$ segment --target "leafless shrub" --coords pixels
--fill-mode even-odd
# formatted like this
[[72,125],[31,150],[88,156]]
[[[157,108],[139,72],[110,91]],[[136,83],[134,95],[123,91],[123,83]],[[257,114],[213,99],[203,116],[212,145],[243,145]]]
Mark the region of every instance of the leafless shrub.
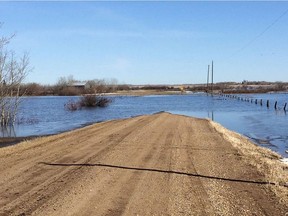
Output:
[[23,57],[18,58],[14,52],[8,49],[8,45],[12,37],[0,37],[0,123],[2,127],[5,126],[14,125],[20,102],[22,95],[20,91],[21,84],[28,73],[31,70],[29,66],[29,57],[27,53],[22,56]]
[[79,101],[76,101],[70,100],[64,105],[65,109],[71,111],[75,111],[85,107],[87,108],[98,107],[105,107],[109,105],[112,101],[111,99],[104,97],[92,95],[85,95],[80,98]]
[[80,99],[80,106],[83,107],[96,107],[97,105],[97,97],[94,95],[84,95],[86,96],[82,96]]
[[75,111],[81,108],[80,104],[78,103],[80,102],[76,102],[72,100],[69,100],[65,105],[64,103],[64,108],[69,111]]
[[99,107],[105,107],[109,105],[112,101],[113,100],[104,97],[102,98],[98,98],[97,105]]

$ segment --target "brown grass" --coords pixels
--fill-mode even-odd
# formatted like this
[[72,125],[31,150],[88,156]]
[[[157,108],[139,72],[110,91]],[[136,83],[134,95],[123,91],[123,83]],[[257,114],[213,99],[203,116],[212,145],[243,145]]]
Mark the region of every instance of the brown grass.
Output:
[[243,159],[249,164],[257,168],[258,171],[265,176],[265,180],[272,183],[272,184],[268,186],[283,203],[288,203],[288,186],[287,188],[288,180],[288,165],[280,161],[281,156],[274,152],[268,149],[258,146],[250,141],[248,139],[237,133],[229,130],[225,128],[216,122],[210,121],[210,123],[216,131],[217,131],[238,150],[241,155],[243,155]]

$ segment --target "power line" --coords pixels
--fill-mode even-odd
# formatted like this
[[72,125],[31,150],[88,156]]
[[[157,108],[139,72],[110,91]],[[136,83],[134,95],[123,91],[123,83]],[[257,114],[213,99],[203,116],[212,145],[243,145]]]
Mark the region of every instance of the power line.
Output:
[[287,9],[269,25],[261,32],[246,44],[241,48],[235,52],[235,53],[230,56],[230,58],[234,56],[248,47],[254,42],[258,39],[264,34],[271,28],[283,17],[288,13],[288,9]]

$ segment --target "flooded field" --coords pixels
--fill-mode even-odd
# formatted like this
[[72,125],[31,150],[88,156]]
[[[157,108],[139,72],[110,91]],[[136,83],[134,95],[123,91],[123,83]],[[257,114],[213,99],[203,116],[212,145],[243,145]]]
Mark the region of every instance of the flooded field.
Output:
[[[77,97],[28,97],[24,98],[20,109],[18,124],[13,128],[6,129],[1,131],[1,136],[7,137],[8,136],[16,137],[53,134],[69,130],[93,123],[103,121],[130,117],[145,114],[151,114],[156,112],[163,111],[184,115],[203,118],[209,118],[220,123],[229,129],[236,131],[248,137],[259,145],[267,147],[277,152],[286,157],[288,156],[285,152],[288,148],[288,135],[287,131],[288,125],[288,119],[287,114],[283,109],[284,105],[288,100],[288,94],[270,94],[238,95],[246,98],[263,99],[263,106],[253,103],[220,96],[208,96],[205,94],[190,94],[186,95],[150,96],[144,96],[140,97],[136,96],[110,96],[113,100],[110,106],[105,108],[87,109],[71,112],[64,109],[64,104],[71,99],[77,100]],[[268,98],[271,105],[269,109],[264,104]],[[277,110],[274,109],[274,104],[277,100]]]

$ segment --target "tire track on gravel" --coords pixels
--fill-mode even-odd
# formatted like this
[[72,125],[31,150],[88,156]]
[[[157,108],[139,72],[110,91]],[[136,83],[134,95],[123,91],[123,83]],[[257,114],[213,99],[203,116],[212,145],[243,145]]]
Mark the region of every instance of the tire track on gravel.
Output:
[[[110,201],[102,206],[106,206],[105,209],[98,209],[98,215],[121,215],[126,211],[126,207],[131,200],[139,183],[143,178],[144,173],[137,170],[138,166],[144,167],[148,166],[152,159],[155,152],[155,148],[150,147],[155,143],[150,140],[159,140],[164,136],[160,134],[156,134],[156,137],[150,137],[147,141],[147,134],[150,134],[154,127],[160,124],[158,119],[155,119],[154,121],[137,130],[131,136],[130,141],[123,143],[123,146],[129,146],[133,145],[140,146],[146,146],[139,151],[135,148],[129,151],[129,155],[125,155],[124,157],[116,158],[112,154],[111,156],[114,160],[112,164],[118,163],[112,166],[135,167],[136,171],[125,170],[119,169],[111,169],[109,174],[104,173],[106,181],[105,182],[111,186],[105,190],[105,197]],[[101,206],[102,201],[98,196],[98,194],[93,194],[91,198],[89,198],[89,205],[96,205],[92,201],[97,199],[97,206]],[[84,208],[81,208],[76,215],[83,215],[83,211],[85,215],[89,215],[94,214],[92,210],[91,213],[85,205]],[[101,164],[106,161],[110,161],[110,164],[112,159],[108,158],[99,162]],[[121,154],[120,152],[116,152],[117,155]],[[160,122],[163,122],[163,119],[160,119]]]

